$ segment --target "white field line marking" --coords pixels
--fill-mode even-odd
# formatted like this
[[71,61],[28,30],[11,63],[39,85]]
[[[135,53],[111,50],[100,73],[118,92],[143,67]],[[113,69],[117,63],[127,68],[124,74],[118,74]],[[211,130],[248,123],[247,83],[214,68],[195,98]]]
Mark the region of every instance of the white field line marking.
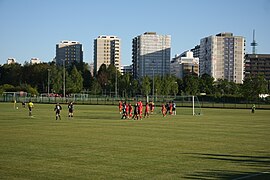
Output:
[[234,180],[240,180],[249,178],[254,177],[265,174],[268,174],[270,172],[259,172],[261,173],[253,174],[249,175],[237,178],[233,179]]

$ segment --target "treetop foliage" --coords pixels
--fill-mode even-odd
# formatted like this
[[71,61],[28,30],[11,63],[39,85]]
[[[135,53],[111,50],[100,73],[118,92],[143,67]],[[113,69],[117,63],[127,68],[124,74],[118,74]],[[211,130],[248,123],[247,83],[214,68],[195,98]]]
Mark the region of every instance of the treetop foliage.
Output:
[[228,82],[228,80],[218,79],[216,82],[211,76],[204,74],[200,77],[193,75],[185,76],[182,80],[173,76],[167,75],[163,77],[159,76],[151,77],[144,77],[140,79],[133,79],[132,74],[127,74],[121,75],[114,65],[109,65],[108,67],[104,64],[100,67],[95,77],[93,77],[90,71],[87,63],[76,63],[68,67],[57,66],[53,63],[30,64],[26,63],[23,66],[18,63],[0,66],[0,93],[7,91],[22,91],[31,92],[31,94],[46,93],[48,92],[48,84],[50,89],[50,93],[54,93],[63,94],[63,75],[65,70],[65,80],[66,92],[67,94],[85,92],[96,95],[113,95],[117,94],[123,97],[141,95],[147,96],[148,95],[163,96],[172,95],[198,95],[202,93],[219,97],[227,95],[242,96],[252,100],[257,99],[260,94],[268,93],[268,83],[262,75],[254,76],[247,76],[242,84],[237,84],[233,82]]

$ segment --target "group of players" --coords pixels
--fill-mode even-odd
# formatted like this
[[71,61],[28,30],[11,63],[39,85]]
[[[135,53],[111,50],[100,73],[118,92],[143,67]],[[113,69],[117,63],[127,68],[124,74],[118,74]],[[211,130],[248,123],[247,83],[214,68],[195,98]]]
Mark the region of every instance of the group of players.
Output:
[[[61,120],[61,114],[60,116],[62,108],[60,104],[58,102],[55,106],[54,110],[56,113],[56,120],[59,120],[57,119]],[[68,107],[68,116],[69,118],[73,118],[74,106],[73,102],[69,102]]]
[[[61,120],[61,113],[62,107],[58,102],[55,106],[54,110],[56,114],[56,120],[59,120],[57,119]],[[71,118],[73,117],[74,113],[74,106],[73,102],[69,102],[68,105],[68,117]],[[32,112],[33,107],[34,109],[34,105],[32,101],[29,101],[28,106],[29,112],[29,116],[32,117],[33,117]],[[22,102],[22,107],[26,108],[25,107],[26,103],[24,102]]]
[[176,103],[172,101],[171,102],[164,104],[166,105],[162,104],[161,111],[164,118],[167,114],[172,115],[176,115]]
[[[151,101],[146,103],[144,109],[144,113],[143,110],[143,105],[142,101],[139,101],[132,106],[131,103],[127,103],[125,102],[119,101],[119,113],[123,115],[122,116],[121,119],[125,119],[142,120],[143,117],[148,118],[150,114],[153,114],[155,108],[155,104]],[[167,114],[172,115],[176,115],[176,104],[172,101],[165,104],[162,104],[161,108],[161,112],[164,118]],[[56,120],[61,120],[61,113],[62,107],[58,102],[55,106],[54,110],[56,114]],[[68,105],[68,118],[72,118],[74,114],[74,106],[73,102],[69,102]],[[31,100],[28,104],[29,112],[29,116],[32,116],[32,110],[34,106]],[[21,104],[25,107],[25,102]]]
[[[141,101],[139,101],[132,106],[131,103],[127,103],[125,102],[119,101],[119,113],[123,115],[122,116],[121,119],[125,119],[142,120],[142,117],[147,118],[148,118],[150,114],[153,114],[155,107],[154,102],[150,101],[149,103],[147,102],[143,108],[143,105]],[[171,101],[161,105],[161,112],[164,118],[167,114],[172,115],[176,115],[176,103],[172,101]],[[143,110],[144,107],[144,111]]]
[[[122,114],[122,118],[120,119],[125,119],[142,120],[143,114],[143,103],[140,101],[139,101],[132,106],[131,103],[127,103],[125,102],[119,101],[119,113]],[[152,102],[146,103],[144,111],[144,117],[148,118],[150,113],[153,114],[154,110],[155,107],[154,102],[150,101]]]

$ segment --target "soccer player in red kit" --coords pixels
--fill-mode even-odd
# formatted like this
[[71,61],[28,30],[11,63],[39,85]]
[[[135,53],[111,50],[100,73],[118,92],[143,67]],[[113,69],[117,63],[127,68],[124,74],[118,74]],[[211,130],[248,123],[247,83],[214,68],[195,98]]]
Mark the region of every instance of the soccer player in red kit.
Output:
[[148,119],[149,115],[149,107],[148,103],[146,103],[145,108],[144,118],[147,117]]
[[161,112],[162,112],[164,118],[166,115],[167,110],[164,104],[162,104]]
[[121,115],[122,109],[122,101],[119,101],[119,112]]
[[169,112],[171,116],[172,114],[173,105],[172,102],[170,102],[169,107]]
[[126,104],[126,118],[130,119],[129,118],[129,104],[124,103]]
[[129,105],[129,118],[132,118],[132,114],[133,108],[130,102]]
[[143,109],[143,105],[141,101],[139,101],[139,105],[140,109],[139,107],[140,120],[142,120],[142,115]]

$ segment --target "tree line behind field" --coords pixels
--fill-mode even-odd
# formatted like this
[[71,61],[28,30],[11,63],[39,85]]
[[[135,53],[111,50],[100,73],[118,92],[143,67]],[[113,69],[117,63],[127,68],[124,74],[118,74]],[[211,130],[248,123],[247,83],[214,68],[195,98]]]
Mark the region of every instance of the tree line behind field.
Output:
[[9,92],[24,91],[33,95],[37,95],[43,93],[48,93],[48,83],[49,81],[50,93],[63,94],[63,75],[65,75],[65,90],[66,94],[85,92],[94,95],[101,95],[114,96],[117,85],[117,95],[124,97],[133,97],[137,95],[143,95],[143,96],[155,94],[156,96],[179,95],[198,95],[202,93],[215,97],[230,96],[244,97],[250,100],[254,100],[258,98],[260,94],[265,94],[269,92],[268,87],[268,83],[262,75],[246,77],[242,85],[220,79],[216,81],[210,76],[206,74],[199,77],[196,75],[189,75],[181,79],[168,75],[163,77],[157,76],[154,77],[154,84],[152,77],[144,77],[139,80],[133,79],[131,74],[127,74],[121,75],[112,64],[107,67],[103,64],[99,69],[97,73],[93,75],[90,72],[88,64],[84,63],[77,64],[64,68],[53,63],[29,64],[25,63],[23,66],[16,63],[14,64],[5,64],[0,67],[0,95],[4,92]]

